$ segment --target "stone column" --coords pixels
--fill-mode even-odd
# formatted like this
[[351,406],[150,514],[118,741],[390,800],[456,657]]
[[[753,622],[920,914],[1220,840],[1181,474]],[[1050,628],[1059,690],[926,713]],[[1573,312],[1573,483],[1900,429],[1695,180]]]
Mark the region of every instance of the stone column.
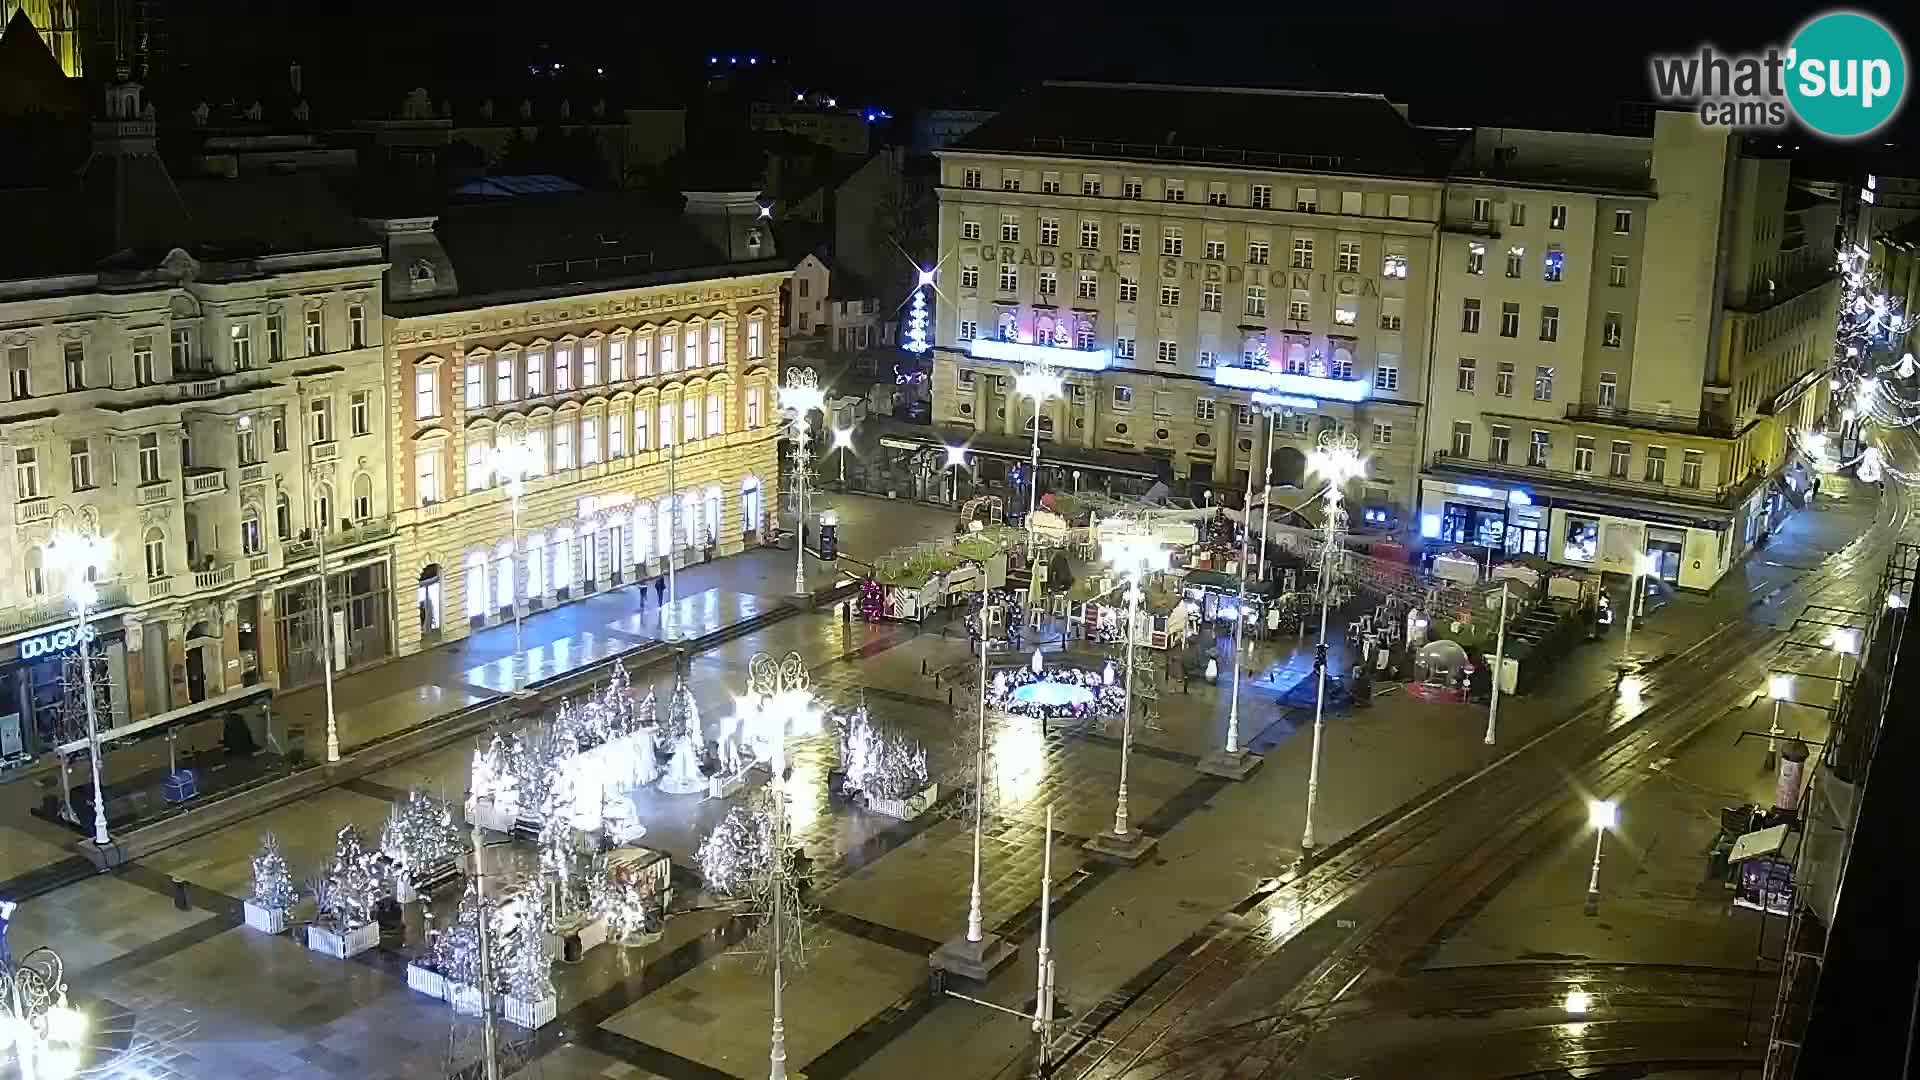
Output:
[[208,672],[208,697],[238,688],[244,675],[239,636],[237,599],[228,598],[220,601],[220,609],[223,621],[220,654],[215,666],[218,670]]
[[145,719],[149,714],[145,697],[145,665],[152,661],[144,654],[144,626],[138,617],[130,615],[123,618],[123,631],[125,636],[126,652],[127,685],[122,688],[130,720]]
[[172,699],[184,705],[191,702],[187,677],[184,637],[186,627],[183,621],[185,614],[180,612],[180,617],[167,619],[167,655],[166,659],[169,682],[172,688]]
[[274,590],[269,589],[262,592],[258,599],[258,614],[259,622],[256,628],[260,676],[263,683],[278,689],[280,685],[280,655]]

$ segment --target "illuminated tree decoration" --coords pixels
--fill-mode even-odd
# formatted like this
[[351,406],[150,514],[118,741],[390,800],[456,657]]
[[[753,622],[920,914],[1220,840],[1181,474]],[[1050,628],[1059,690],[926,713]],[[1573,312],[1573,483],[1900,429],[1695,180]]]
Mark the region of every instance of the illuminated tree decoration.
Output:
[[270,832],[262,835],[260,851],[252,858],[252,899],[256,905],[273,911],[284,911],[292,906],[296,893],[290,870],[276,836]]
[[367,850],[356,826],[349,824],[342,827],[337,834],[335,858],[326,880],[327,887],[320,913],[328,918],[339,931],[351,930],[371,921],[374,907],[384,891],[374,864],[375,855]]
[[904,348],[910,353],[917,355],[924,354],[930,347],[927,334],[928,320],[928,311],[924,288],[916,288],[911,299]]

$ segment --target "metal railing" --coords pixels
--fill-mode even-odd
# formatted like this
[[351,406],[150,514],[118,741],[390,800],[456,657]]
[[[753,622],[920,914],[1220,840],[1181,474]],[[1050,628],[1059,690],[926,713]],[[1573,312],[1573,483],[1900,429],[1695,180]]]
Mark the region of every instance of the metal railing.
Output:
[[[0,609],[0,634],[7,634],[63,621],[71,622],[74,616],[72,606],[64,600],[49,600],[30,605]],[[128,586],[123,582],[105,582],[97,585],[98,599],[92,610],[97,613],[127,606],[130,604]]]
[[1568,403],[1566,414],[1567,420],[1594,422],[1718,438],[1731,438],[1734,434],[1731,422],[1708,414],[1663,412],[1620,408],[1585,402]]
[[219,587],[234,582],[236,574],[236,563],[228,562],[207,570],[195,571],[193,575],[195,592]]
[[226,474],[224,469],[199,469],[185,475],[185,496],[191,498],[203,495],[220,493],[226,490]]
[[1432,468],[1445,471],[1511,478],[1516,481],[1547,482],[1596,489],[1600,491],[1725,507],[1735,501],[1734,497],[1748,487],[1748,482],[1710,487],[1690,487],[1611,476],[1604,473],[1573,471],[1457,456],[1447,451],[1436,451],[1432,459]]
[[141,505],[151,505],[167,501],[171,498],[172,486],[170,481],[162,480],[142,484],[138,490],[137,502]]
[[51,519],[53,515],[54,505],[50,497],[40,497],[35,499],[25,500],[16,503],[15,516],[16,524],[23,525],[31,524]]

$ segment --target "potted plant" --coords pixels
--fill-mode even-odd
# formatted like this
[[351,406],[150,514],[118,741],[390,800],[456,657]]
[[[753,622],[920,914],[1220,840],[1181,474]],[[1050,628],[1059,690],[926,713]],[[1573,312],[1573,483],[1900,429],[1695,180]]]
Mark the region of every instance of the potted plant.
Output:
[[276,837],[269,833],[262,835],[260,852],[253,858],[253,881],[251,894],[242,901],[246,926],[272,935],[284,932],[288,925],[288,913],[297,896],[288,866]]
[[337,833],[335,860],[329,873],[315,885],[316,921],[308,927],[308,945],[311,950],[344,959],[369,951],[378,945],[380,930],[373,918],[373,908],[383,894],[373,853],[366,850],[356,827],[349,823]]

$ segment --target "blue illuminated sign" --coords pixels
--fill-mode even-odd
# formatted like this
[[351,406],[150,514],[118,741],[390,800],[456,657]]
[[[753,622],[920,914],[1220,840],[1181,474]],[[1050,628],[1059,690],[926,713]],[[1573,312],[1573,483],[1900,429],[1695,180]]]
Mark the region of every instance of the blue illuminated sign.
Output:
[[93,626],[89,625],[82,631],[70,626],[62,629],[23,639],[18,646],[22,660],[29,660],[44,656],[55,655],[78,647],[82,640],[92,642],[98,634]]
[[1063,349],[1040,345],[987,338],[975,338],[971,344],[969,354],[974,358],[1050,366],[1060,368],[1097,371],[1107,369],[1111,362],[1111,352],[1105,349],[1087,350]]
[[1216,385],[1240,389],[1299,395],[1308,397],[1353,402],[1364,400],[1370,396],[1371,383],[1364,380],[1341,380],[1289,373],[1263,368],[1227,366],[1216,368],[1214,378]]

